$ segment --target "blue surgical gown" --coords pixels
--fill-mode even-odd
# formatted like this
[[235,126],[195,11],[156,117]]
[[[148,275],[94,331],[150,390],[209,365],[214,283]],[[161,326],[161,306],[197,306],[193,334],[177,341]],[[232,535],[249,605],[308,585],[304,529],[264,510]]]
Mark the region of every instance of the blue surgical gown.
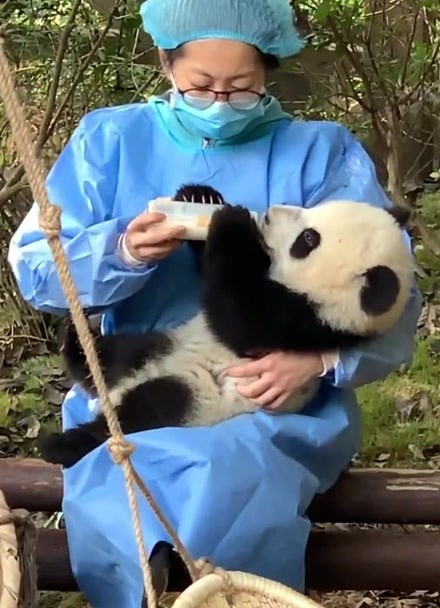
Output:
[[[382,207],[390,204],[379,184],[371,160],[360,145],[344,127],[333,123],[279,120],[261,136],[234,146],[207,146],[180,133],[165,105],[154,102],[97,110],[85,116],[50,173],[47,184],[51,201],[63,207],[62,238],[85,309],[104,312],[103,332],[163,329],[182,323],[196,313],[200,306],[200,278],[187,244],[163,262],[135,269],[125,267],[115,252],[118,238],[132,218],[145,210],[151,198],[171,195],[185,182],[208,184],[222,192],[226,199],[262,213],[271,204],[286,203],[309,207],[333,198],[363,200]],[[134,434],[128,437],[137,447],[132,461],[194,557],[209,556],[217,565],[265,576],[302,590],[304,586],[304,558],[310,527],[307,510],[314,495],[330,487],[350,461],[360,444],[360,417],[353,389],[380,378],[411,358],[416,325],[420,310],[420,295],[416,288],[400,323],[384,337],[371,342],[365,349],[343,352],[338,367],[325,378],[319,396],[304,412],[276,417],[261,412],[243,415],[210,428],[167,428]],[[113,463],[104,444],[64,473],[64,509],[73,573],[94,608],[139,608],[142,591],[142,579],[121,469]],[[39,229],[35,204],[12,239],[9,258],[25,300],[40,310],[65,314],[66,302],[46,240]],[[63,404],[63,422],[65,429],[90,419],[98,405],[75,386]],[[147,547],[150,551],[159,540],[169,540],[143,498],[139,499]]]

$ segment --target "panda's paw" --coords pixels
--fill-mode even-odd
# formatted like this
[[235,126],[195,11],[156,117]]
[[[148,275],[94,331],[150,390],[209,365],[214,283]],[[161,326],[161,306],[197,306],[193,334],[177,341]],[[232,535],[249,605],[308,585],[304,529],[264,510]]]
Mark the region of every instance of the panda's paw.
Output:
[[38,446],[45,461],[54,464],[58,464],[66,468],[68,468],[74,465],[90,452],[98,446],[100,442],[95,439],[80,427],[76,427],[63,432],[57,433],[43,434],[38,441]]
[[225,205],[222,209],[215,212],[211,221],[205,249],[205,266],[222,258],[225,262],[229,260],[240,273],[243,268],[247,268],[250,263],[259,267],[266,267],[269,259],[263,247],[259,230],[248,209],[240,206]]
[[60,353],[63,359],[66,370],[71,380],[79,383],[85,387],[89,391],[93,389],[93,381],[91,378],[87,360],[78,336],[75,325],[69,318],[65,325],[60,348]]
[[208,233],[208,241],[216,237],[218,232],[225,231],[236,233],[238,231],[249,230],[249,228],[254,226],[256,227],[249,210],[241,206],[233,206],[229,204],[224,204],[221,209],[219,209],[213,214]]
[[77,355],[82,352],[82,348],[79,339],[76,328],[71,318],[69,318],[65,321],[62,333],[61,352],[71,354]]

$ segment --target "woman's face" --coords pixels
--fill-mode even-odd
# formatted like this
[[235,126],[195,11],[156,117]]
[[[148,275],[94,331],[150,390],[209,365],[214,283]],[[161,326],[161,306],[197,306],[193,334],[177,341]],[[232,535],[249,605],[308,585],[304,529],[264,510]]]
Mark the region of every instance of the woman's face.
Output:
[[[208,39],[189,42],[183,46],[175,58],[171,67],[167,63],[165,55],[161,52],[161,58],[168,76],[172,75],[178,90],[199,89],[209,89],[219,92],[226,92],[236,90],[246,90],[258,92],[264,87],[265,77],[265,70],[258,51],[248,44],[231,40]],[[217,100],[222,100],[220,95]]]

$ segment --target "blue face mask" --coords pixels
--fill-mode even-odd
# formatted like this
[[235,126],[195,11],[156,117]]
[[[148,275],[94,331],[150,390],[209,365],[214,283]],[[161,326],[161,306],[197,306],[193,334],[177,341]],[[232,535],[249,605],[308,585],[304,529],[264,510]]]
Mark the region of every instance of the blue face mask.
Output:
[[241,109],[233,108],[229,103],[216,101],[209,108],[203,108],[197,107],[197,97],[192,98],[193,103],[188,103],[178,91],[174,88],[172,92],[171,104],[178,117],[179,121],[186,130],[205,139],[221,140],[230,138],[240,134],[254,120],[264,115],[265,111],[265,106],[262,101],[256,106],[251,109]]

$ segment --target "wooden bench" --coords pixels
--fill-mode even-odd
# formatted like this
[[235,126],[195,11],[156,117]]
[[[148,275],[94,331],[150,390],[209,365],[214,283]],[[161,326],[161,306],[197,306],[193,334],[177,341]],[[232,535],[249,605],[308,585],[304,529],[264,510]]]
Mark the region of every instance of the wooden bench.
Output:
[[[316,524],[310,538],[307,553],[307,588],[321,591],[342,590],[379,590],[410,591],[419,590],[438,591],[440,587],[440,530],[434,528],[440,525],[440,472],[428,470],[353,469],[343,474],[334,488],[314,500],[309,511],[310,518]],[[4,493],[10,508],[24,508],[30,511],[56,512],[60,510],[62,495],[62,473],[58,467],[33,459],[0,458],[0,488]],[[71,571],[65,531],[42,529],[39,534],[37,550],[38,586],[40,590],[71,591],[77,588]],[[188,584],[185,574],[177,563],[171,571],[170,592]],[[368,525],[362,526],[321,526],[334,523]],[[377,529],[368,524],[398,524]],[[413,525],[429,526],[421,529]]]

